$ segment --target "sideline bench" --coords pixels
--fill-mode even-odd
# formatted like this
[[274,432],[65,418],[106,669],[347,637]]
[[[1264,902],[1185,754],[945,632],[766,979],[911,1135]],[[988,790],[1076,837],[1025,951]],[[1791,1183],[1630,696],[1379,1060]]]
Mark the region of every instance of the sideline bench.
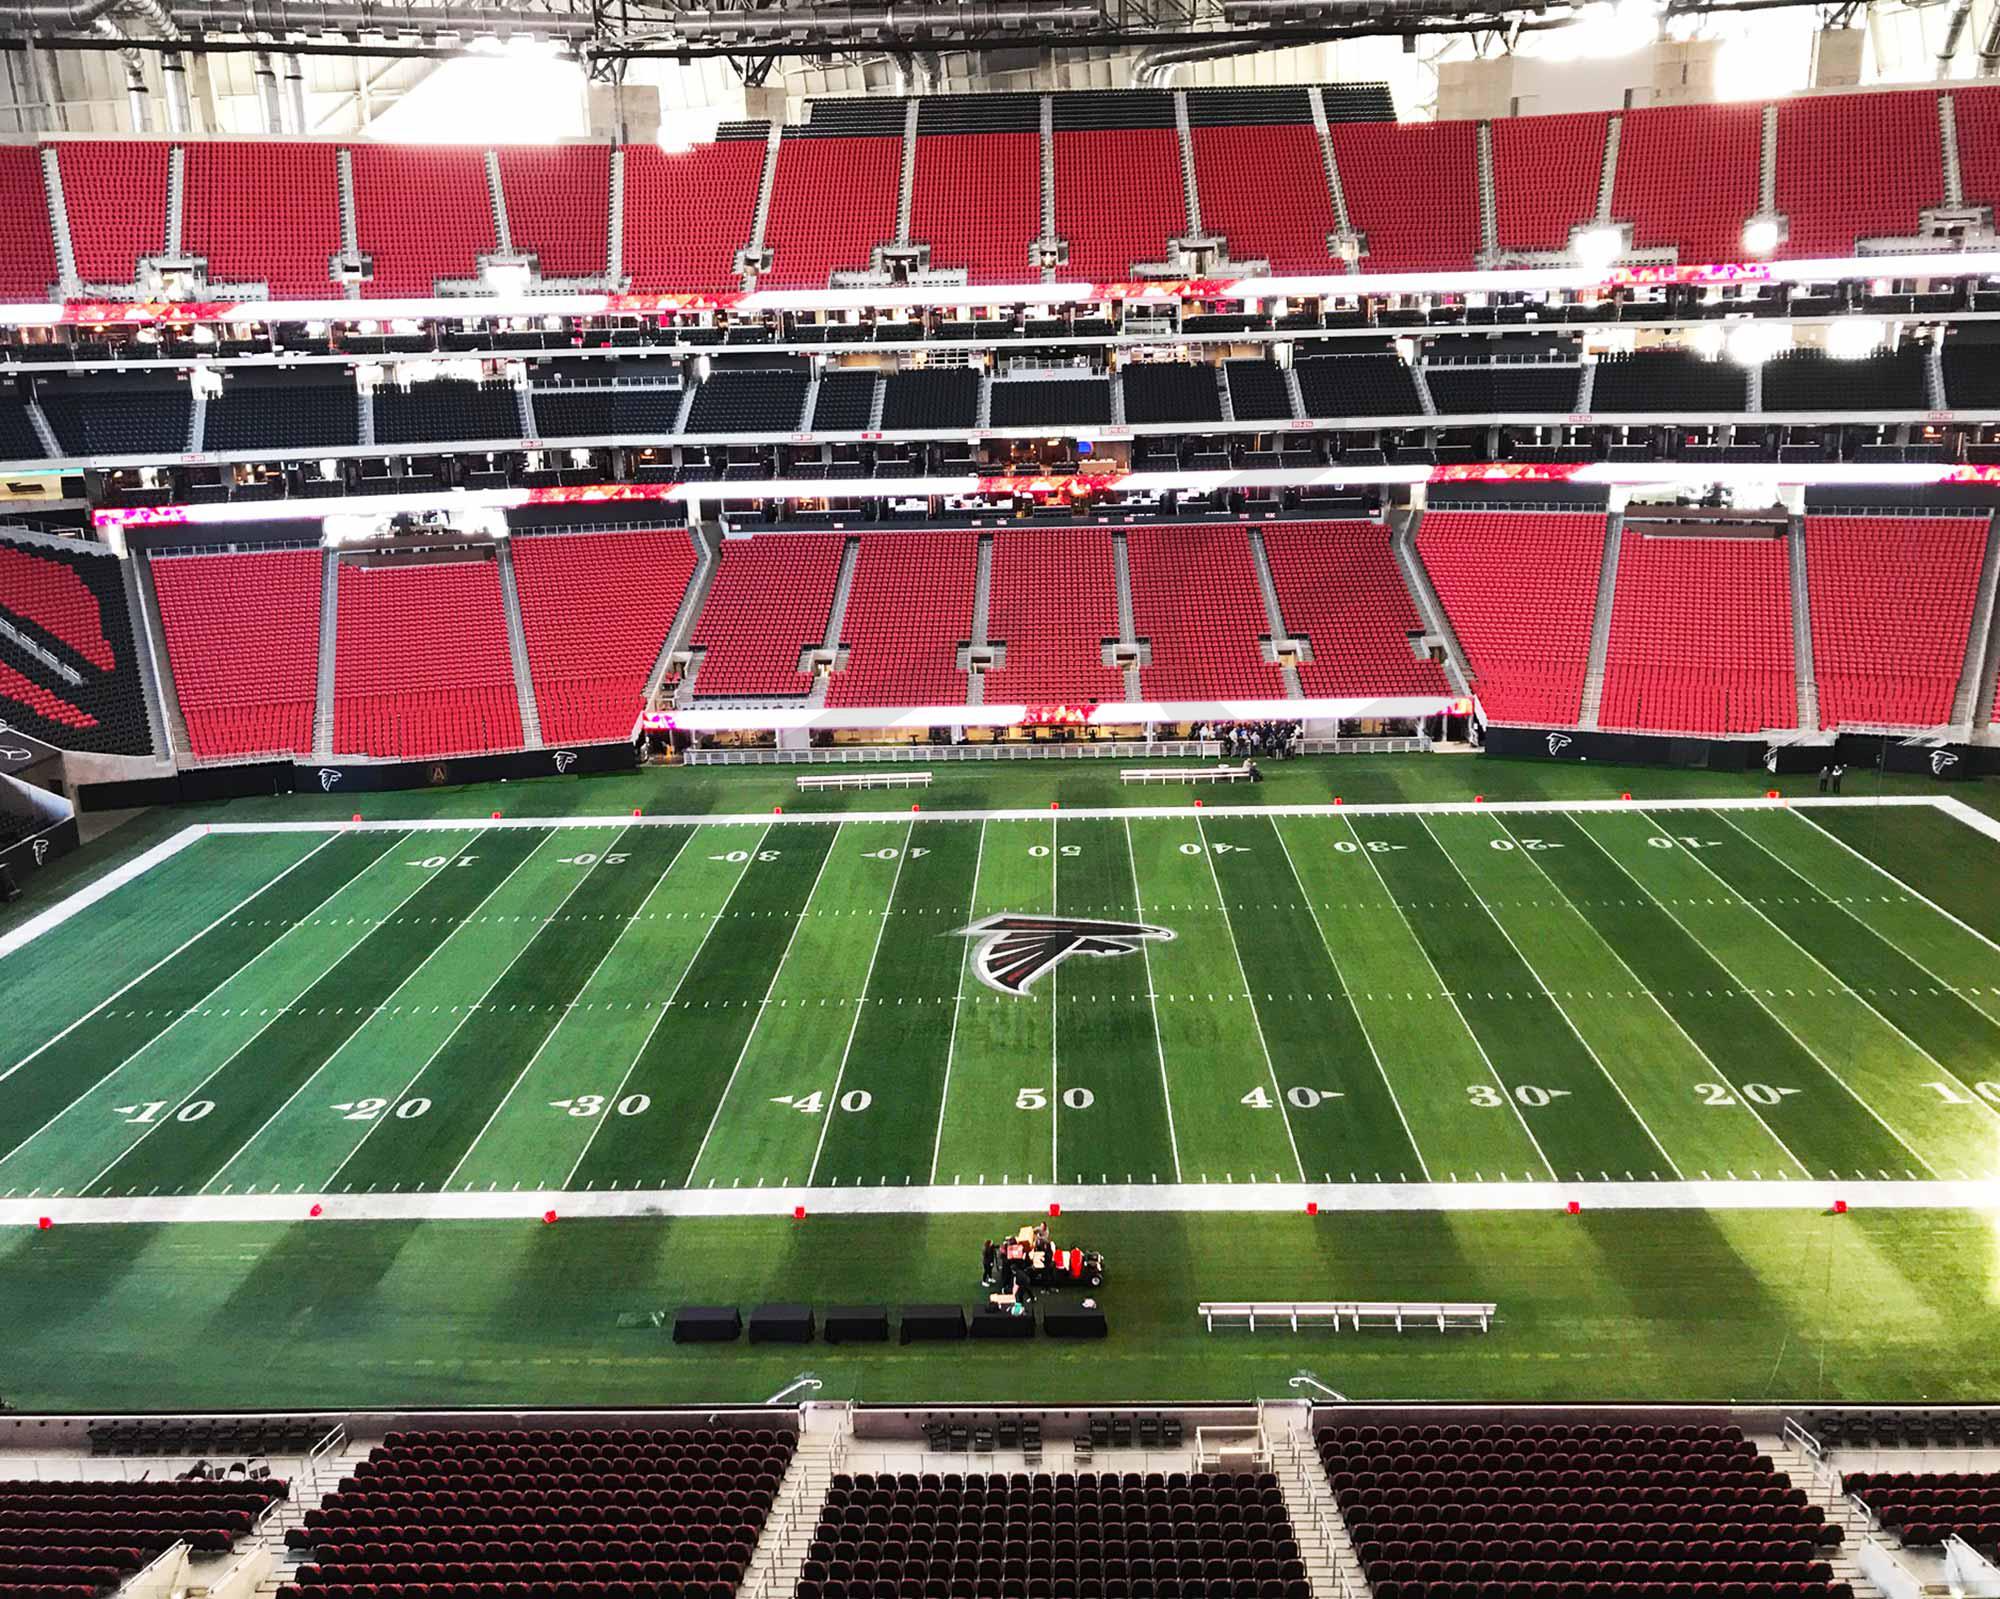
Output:
[[1208,1330],[1240,1322],[1254,1332],[1260,1320],[1295,1330],[1322,1325],[1338,1332],[1344,1319],[1355,1331],[1367,1326],[1392,1326],[1400,1333],[1406,1324],[1436,1327],[1441,1332],[1454,1329],[1488,1331],[1498,1307],[1493,1303],[1461,1302],[1327,1301],[1323,1302],[1202,1302],[1197,1308]]
[[1123,783],[1182,783],[1255,781],[1255,770],[1247,762],[1240,765],[1185,768],[1125,768],[1120,772]]
[[932,782],[931,772],[891,771],[860,771],[802,775],[796,779],[799,790],[854,788],[858,789],[928,787]]

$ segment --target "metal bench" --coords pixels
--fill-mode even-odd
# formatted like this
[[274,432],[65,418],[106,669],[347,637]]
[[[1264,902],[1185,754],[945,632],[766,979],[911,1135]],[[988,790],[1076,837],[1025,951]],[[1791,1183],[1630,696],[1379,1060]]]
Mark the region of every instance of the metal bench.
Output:
[[1494,1303],[1406,1301],[1324,1301],[1316,1302],[1202,1302],[1197,1308],[1208,1330],[1239,1323],[1254,1331],[1261,1322],[1294,1330],[1321,1325],[1337,1332],[1344,1322],[1356,1331],[1365,1326],[1391,1326],[1400,1333],[1408,1326],[1433,1326],[1441,1332],[1456,1329],[1488,1331],[1498,1308]]
[[862,771],[801,775],[796,779],[799,790],[858,788],[906,788],[931,786],[932,774],[927,771],[892,771]]
[[1127,768],[1120,770],[1123,783],[1186,783],[1255,781],[1256,770],[1247,762],[1237,766],[1223,765],[1208,767],[1175,768],[1153,767]]

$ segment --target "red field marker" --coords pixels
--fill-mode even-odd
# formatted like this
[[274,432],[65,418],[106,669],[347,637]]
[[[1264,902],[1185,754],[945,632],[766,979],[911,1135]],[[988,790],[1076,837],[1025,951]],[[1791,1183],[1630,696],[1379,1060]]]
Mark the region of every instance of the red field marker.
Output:
[[1051,1202],[1049,1206],[1049,1213],[1051,1217],[1059,1217],[1061,1213],[1061,1208],[1060,1203],[1055,1202]]
[[1630,801],[1633,797],[1630,791],[1621,792],[1621,800]]
[[1305,1208],[1306,1214],[1310,1217],[1317,1216],[1319,1212],[1319,1208],[1316,1201],[1308,1201]]
[[782,806],[772,806],[772,814],[777,815],[782,815]]
[[323,1213],[323,1209],[322,1205],[318,1203],[314,1203],[310,1208],[308,1214],[309,1218],[317,1218],[321,1217]]
[[1059,810],[1060,806],[1058,801],[1050,801],[1050,810]]
[[361,813],[354,813],[351,818],[351,821],[357,823],[363,820]]
[[46,1216],[42,1216],[38,1218],[37,1226],[39,1230],[49,1230],[53,1225],[51,1217]]
[[1193,802],[1194,808],[1202,808],[1203,802],[1201,799],[1197,798]]
[[1835,1199],[1832,1208],[1835,1215],[1843,1215],[1847,1213],[1848,1209],[1848,1203],[1843,1199]]
[[641,809],[635,806],[632,810],[631,815],[635,818],[641,817]]
[[1341,796],[1337,795],[1333,797],[1332,803],[1337,806],[1342,805],[1343,801]]
[[496,820],[501,819],[501,811],[496,810],[491,813],[491,819]]
[[795,1205],[793,1212],[793,1220],[803,1220],[806,1216],[806,1209],[804,1205]]
[[553,1209],[546,1210],[542,1217],[543,1224],[554,1224],[558,1219],[558,1213]]
[[1781,796],[1781,792],[1775,789],[1771,789],[1766,791],[1765,797],[1771,799],[1779,799]]
[[913,803],[910,808],[913,813],[919,812],[920,808],[919,804]]
[[1476,794],[1474,797],[1474,803],[1484,803],[1484,794]]
[[1575,1200],[1569,1200],[1567,1206],[1567,1212],[1572,1215],[1580,1214],[1580,1203]]

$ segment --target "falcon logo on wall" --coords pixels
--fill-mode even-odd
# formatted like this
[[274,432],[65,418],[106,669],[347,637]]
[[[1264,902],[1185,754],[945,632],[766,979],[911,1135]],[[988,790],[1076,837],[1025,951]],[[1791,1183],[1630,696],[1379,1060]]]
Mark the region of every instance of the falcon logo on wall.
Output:
[[1011,995],[1025,992],[1042,974],[1075,954],[1111,958],[1138,952],[1146,941],[1170,941],[1176,936],[1171,930],[1143,923],[1001,912],[958,930],[959,935],[982,940],[975,953],[975,970],[982,984]]

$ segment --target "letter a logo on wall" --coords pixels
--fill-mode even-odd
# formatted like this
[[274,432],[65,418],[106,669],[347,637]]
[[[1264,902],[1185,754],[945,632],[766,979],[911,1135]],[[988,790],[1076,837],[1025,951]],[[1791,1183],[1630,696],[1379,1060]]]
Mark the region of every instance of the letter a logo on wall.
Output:
[[565,773],[574,766],[578,758],[576,752],[566,749],[553,752],[553,759],[556,771],[560,773]]
[[1934,775],[1942,776],[1949,768],[1958,764],[1960,758],[1956,753],[1944,750],[1934,750],[1929,757],[1930,768]]
[[38,867],[45,862],[50,850],[50,841],[44,838],[37,838],[32,841],[32,852],[35,863]]
[[1549,756],[1554,756],[1559,754],[1573,743],[1573,739],[1568,735],[1556,732],[1552,732],[1547,735],[1547,748]]
[[320,768],[317,773],[318,780],[324,792],[330,792],[332,788],[341,781],[343,775],[339,770],[328,768]]
[[1020,995],[1042,974],[1073,955],[1112,957],[1138,952],[1146,941],[1170,941],[1176,936],[1170,929],[1133,922],[1002,913],[988,917],[958,930],[958,935],[980,939],[974,966],[981,983],[1002,992]]

